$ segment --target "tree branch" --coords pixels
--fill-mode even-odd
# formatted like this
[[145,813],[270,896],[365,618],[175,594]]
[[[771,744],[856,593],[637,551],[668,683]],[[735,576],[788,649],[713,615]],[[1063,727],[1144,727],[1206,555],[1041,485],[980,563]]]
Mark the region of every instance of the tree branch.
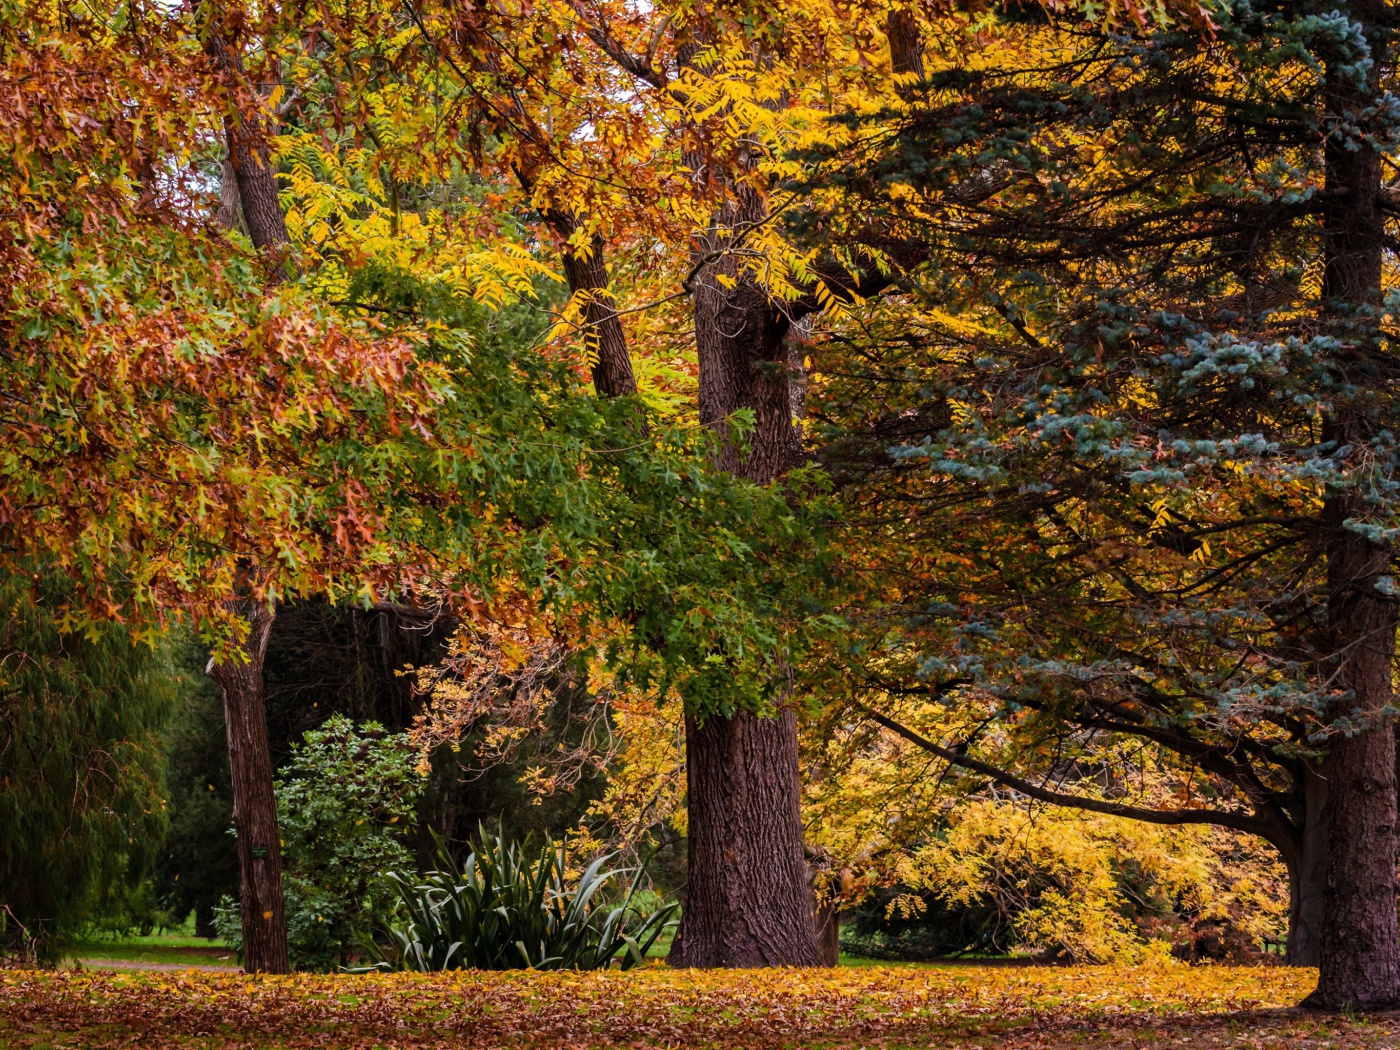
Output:
[[1000,784],[1037,800],[1051,804],[1162,825],[1212,824],[1260,836],[1282,849],[1284,845],[1278,842],[1269,821],[1245,814],[1205,809],[1159,810],[1110,802],[1047,789],[990,764],[937,744],[889,718],[859,704],[871,720],[928,752],[954,765],[988,777]]

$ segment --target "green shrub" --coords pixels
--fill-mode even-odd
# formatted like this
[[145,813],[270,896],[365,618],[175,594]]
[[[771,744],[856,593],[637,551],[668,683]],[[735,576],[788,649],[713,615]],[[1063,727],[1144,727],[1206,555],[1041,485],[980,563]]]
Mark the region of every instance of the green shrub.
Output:
[[[410,855],[401,840],[411,828],[423,782],[415,768],[416,752],[404,734],[387,734],[379,724],[368,722],[358,727],[339,714],[305,735],[276,785],[290,960],[295,969],[327,971],[350,964],[369,941],[374,928],[389,923],[396,899],[394,889],[379,876],[384,870],[406,867]],[[227,898],[215,912],[215,927],[231,947],[242,949],[238,906]]]
[[[397,920],[386,929],[387,943],[381,947],[377,969],[428,971],[456,969],[603,969],[617,961],[624,970],[643,961],[677,907],[670,903],[645,913],[636,904],[642,869],[604,869],[612,854],[594,860],[575,881],[569,879],[566,851],[547,837],[535,848],[528,837],[523,843],[511,843],[482,829],[480,846],[460,868],[439,842],[439,869],[419,876],[391,872],[386,878],[399,895]],[[621,897],[610,902],[606,893],[630,873],[634,876]]]

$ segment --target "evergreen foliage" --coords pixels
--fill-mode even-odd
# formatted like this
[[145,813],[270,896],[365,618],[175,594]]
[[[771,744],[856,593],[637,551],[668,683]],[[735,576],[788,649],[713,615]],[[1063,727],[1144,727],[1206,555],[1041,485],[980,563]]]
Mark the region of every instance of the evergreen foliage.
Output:
[[[1366,628],[1340,626],[1352,593],[1384,606],[1395,590],[1387,569],[1344,569],[1358,544],[1385,560],[1397,521],[1395,299],[1347,268],[1371,250],[1342,227],[1379,231],[1389,189],[1346,183],[1351,164],[1393,158],[1400,143],[1400,103],[1390,91],[1394,27],[1383,10],[1243,1],[1218,5],[1214,34],[1167,27],[1138,36],[1109,31],[1071,16],[1029,20],[980,53],[936,46],[934,67],[898,109],[849,117],[858,148],[824,158],[834,205],[821,215],[825,237],[855,236],[874,223],[909,265],[902,294],[865,329],[833,342],[821,368],[832,375],[819,397],[831,470],[846,483],[855,563],[879,564],[849,657],[860,670],[852,693],[911,725],[935,725],[940,705],[957,704],[964,717],[942,727],[943,756],[985,775],[1008,763],[1073,787],[1086,748],[1121,733],[1206,776],[1182,775],[1184,806],[1158,819],[1213,820],[1267,837],[1291,865],[1297,894],[1319,868],[1303,833],[1318,820],[1310,788],[1330,745],[1388,724],[1394,704],[1357,693],[1345,670]],[[1111,794],[1131,802],[1132,782],[1117,770]]]
[[31,578],[10,575],[0,579],[0,824],[5,838],[0,854],[0,903],[6,916],[0,948],[55,959],[65,937],[73,937],[96,912],[143,876],[165,830],[167,819],[164,791],[164,730],[176,695],[168,654],[134,642],[129,631],[114,625],[81,635],[61,633],[58,620],[69,590],[57,574],[37,573]]

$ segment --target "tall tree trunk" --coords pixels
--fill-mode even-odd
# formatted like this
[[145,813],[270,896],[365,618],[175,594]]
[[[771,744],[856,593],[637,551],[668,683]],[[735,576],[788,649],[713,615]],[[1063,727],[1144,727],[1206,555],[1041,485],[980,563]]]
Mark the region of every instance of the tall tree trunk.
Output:
[[1328,783],[1325,770],[1314,769],[1310,763],[1304,762],[1302,791],[1304,803],[1300,814],[1303,824],[1297,836],[1297,850],[1284,853],[1289,876],[1290,910],[1285,962],[1290,966],[1315,967],[1320,965],[1327,875],[1327,845],[1328,833],[1326,808]]
[[[245,82],[241,50],[241,34],[226,7],[211,0],[203,0],[199,7],[206,20],[204,28],[204,49],[217,73],[223,78],[232,95],[233,110],[224,120],[229,162],[236,181],[238,198],[253,246],[279,255],[289,242],[279,198],[276,173],[270,158],[271,129],[255,90]],[[286,276],[280,259],[275,259],[268,275],[275,284]]]
[[[1397,922],[1396,743],[1387,715],[1395,701],[1393,679],[1397,618],[1396,600],[1377,588],[1390,569],[1390,552],[1347,526],[1347,521],[1369,517],[1361,492],[1343,487],[1328,494],[1322,517],[1328,540],[1327,584],[1332,684],[1350,695],[1327,713],[1336,730],[1330,740],[1328,816],[1328,860],[1318,986],[1308,1002],[1326,1008],[1374,1008],[1400,1004],[1400,926]],[[1375,337],[1374,322],[1354,308],[1379,302],[1382,278],[1383,217],[1380,212],[1381,174],[1379,152],[1345,124],[1365,123],[1379,87],[1388,4],[1371,0],[1351,5],[1350,14],[1364,23],[1374,59],[1368,85],[1358,90],[1352,70],[1330,69],[1326,95],[1327,118],[1333,125],[1326,143],[1326,204],[1323,217],[1325,322],[1342,339],[1359,384],[1376,383],[1363,364]],[[1369,442],[1376,428],[1359,397],[1355,403],[1343,403],[1327,422],[1325,438],[1343,445]]]
[[[766,719],[745,711],[687,721],[688,873],[683,924],[669,962],[692,967],[813,966],[822,963],[816,942],[815,903],[804,858],[795,712],[786,708]],[[764,290],[740,270],[732,256],[722,256],[700,268],[694,284],[694,316],[699,368],[700,421],[723,434],[719,467],[766,485],[801,460],[789,376],[788,318],[775,307]],[[765,204],[752,189],[739,185],[696,252],[703,257],[723,250],[743,225],[763,219]],[[755,425],[744,446],[729,431],[731,415],[742,408],[752,411]]]
[[[275,615],[272,605],[254,600],[234,600],[230,607],[247,621],[249,633],[242,647],[243,661],[210,662],[209,674],[220,686],[224,703],[236,833],[238,842],[244,968],[250,972],[288,972],[287,934],[281,876],[280,846],[264,700],[263,662]],[[281,253],[289,242],[271,158],[270,127],[254,89],[244,81],[241,22],[227,6],[214,0],[202,0],[197,9],[203,18],[204,50],[229,90],[232,110],[225,120],[228,154],[225,163],[218,221],[229,229],[239,209],[254,245],[274,255],[267,277],[273,285],[287,277]]]
[[563,268],[571,293],[586,298],[584,345],[592,357],[591,374],[595,390],[600,397],[613,398],[636,394],[636,385],[624,332],[608,282],[603,239],[599,234],[593,234],[586,254],[567,243],[580,226],[576,217],[557,210],[549,210],[544,218],[564,243],[562,250]]
[[264,701],[263,662],[275,615],[270,604],[249,599],[232,604],[250,628],[241,648],[243,660],[211,661],[208,674],[220,685],[224,703],[240,875],[240,893],[244,969],[250,972],[288,973],[287,939],[281,875],[280,844]]

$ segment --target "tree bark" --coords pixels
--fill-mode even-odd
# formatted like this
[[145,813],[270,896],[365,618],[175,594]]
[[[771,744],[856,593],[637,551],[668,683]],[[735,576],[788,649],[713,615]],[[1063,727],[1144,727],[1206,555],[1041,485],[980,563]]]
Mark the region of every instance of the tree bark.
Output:
[[[921,33],[916,20],[909,10],[891,10],[887,17],[886,31],[891,53],[892,69],[898,75],[921,79],[925,76]],[[900,94],[908,90],[906,86]]]
[[1375,590],[1379,579],[1389,572],[1389,554],[1341,525],[1348,500],[1336,497],[1328,515],[1336,521],[1328,568],[1329,614],[1337,656],[1337,685],[1353,694],[1334,711],[1333,721],[1353,720],[1358,728],[1342,727],[1331,739],[1327,832],[1327,863],[1318,986],[1308,1003],[1334,1009],[1370,1009],[1400,1004],[1400,925],[1397,921],[1396,755],[1394,730],[1383,722],[1383,710],[1395,702],[1392,681],[1396,629],[1395,602]]
[[835,904],[825,903],[816,908],[816,935],[820,964],[827,967],[836,967],[839,963],[840,948],[839,937],[839,910]]
[[1327,844],[1328,834],[1326,807],[1328,782],[1325,770],[1315,770],[1310,763],[1304,762],[1302,792],[1304,804],[1300,814],[1303,824],[1296,837],[1297,850],[1283,852],[1289,876],[1290,910],[1285,962],[1289,966],[1316,967],[1320,965],[1327,875]]
[[803,853],[795,712],[787,709],[776,717],[761,718],[743,710],[728,718],[714,715],[701,722],[687,716],[688,874],[683,925],[668,961],[672,964],[699,968],[795,965],[814,966],[821,962],[816,946],[814,902]]
[[[1332,705],[1327,812],[1328,849],[1318,987],[1306,1003],[1329,1009],[1373,1009],[1400,1004],[1400,926],[1397,922],[1396,743],[1388,713],[1394,703],[1393,675],[1397,624],[1396,600],[1377,589],[1390,567],[1390,552],[1348,527],[1346,521],[1367,518],[1369,510],[1360,491],[1336,487],[1325,499],[1323,518],[1328,543],[1327,596],[1331,654],[1324,669],[1345,698]],[[1373,57],[1369,83],[1359,88],[1345,70],[1330,70],[1325,93],[1329,134],[1325,148],[1327,203],[1323,213],[1323,321],[1343,340],[1349,359],[1362,360],[1375,337],[1374,322],[1356,308],[1380,301],[1384,228],[1379,205],[1382,184],[1379,152],[1345,125],[1364,122],[1377,93],[1384,58],[1387,4],[1372,0],[1351,5],[1350,15],[1364,23]],[[1341,445],[1368,443],[1376,428],[1360,398],[1355,404],[1343,403],[1326,423],[1324,437]]]
[[[239,201],[250,237],[255,247],[278,253],[289,241],[279,198],[276,173],[270,158],[271,129],[259,105],[251,102],[258,97],[245,81],[237,27],[229,24],[226,8],[206,0],[200,6],[207,14],[204,39],[204,49],[217,73],[225,80],[233,96],[234,109],[224,120],[229,162],[236,180]],[[270,281],[278,284],[286,275],[279,258],[269,269]]]
[[220,184],[220,202],[215,217],[215,223],[225,230],[232,230],[240,226],[241,210],[236,173],[232,160],[226,157],[222,164]]
[[611,399],[636,394],[636,384],[623,328],[609,287],[603,239],[599,234],[593,234],[587,255],[572,250],[567,240],[578,230],[578,219],[563,212],[552,210],[546,214],[546,222],[565,243],[562,249],[563,268],[571,293],[586,298],[584,345],[592,356],[591,377],[598,396]]
[[264,703],[263,662],[275,615],[272,607],[264,602],[249,600],[232,603],[250,628],[241,648],[244,659],[210,663],[209,674],[220,686],[224,703],[240,875],[240,895],[244,969],[249,972],[288,973],[287,938],[281,875],[280,844]]

